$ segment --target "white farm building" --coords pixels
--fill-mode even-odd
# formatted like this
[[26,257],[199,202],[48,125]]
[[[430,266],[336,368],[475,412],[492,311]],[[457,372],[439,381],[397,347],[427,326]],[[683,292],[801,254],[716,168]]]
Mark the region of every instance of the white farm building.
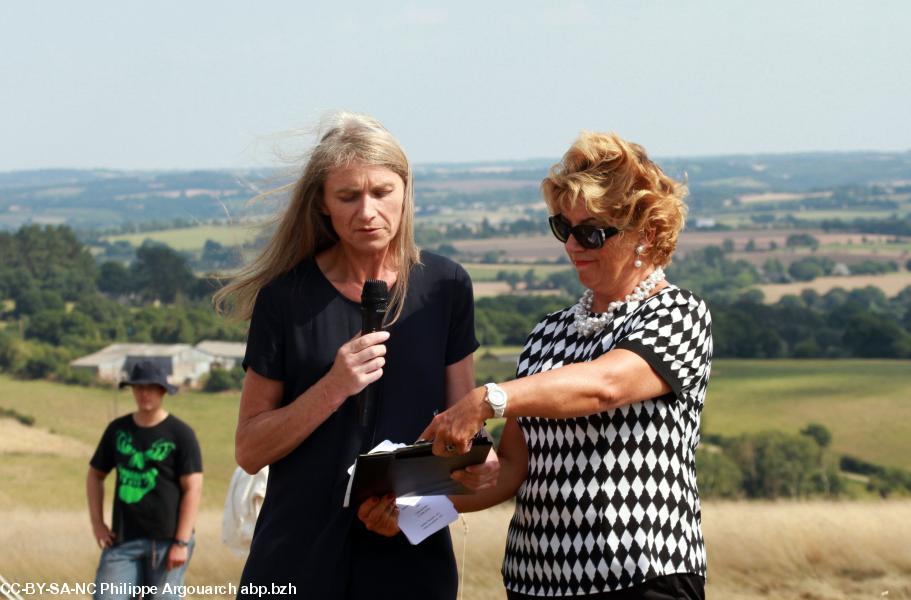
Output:
[[75,368],[89,370],[99,379],[113,383],[119,382],[135,363],[141,360],[153,360],[168,374],[168,382],[174,385],[192,387],[198,385],[201,377],[209,372],[213,362],[220,362],[217,358],[188,344],[150,344],[122,343],[110,345],[97,352],[72,361],[70,365]]

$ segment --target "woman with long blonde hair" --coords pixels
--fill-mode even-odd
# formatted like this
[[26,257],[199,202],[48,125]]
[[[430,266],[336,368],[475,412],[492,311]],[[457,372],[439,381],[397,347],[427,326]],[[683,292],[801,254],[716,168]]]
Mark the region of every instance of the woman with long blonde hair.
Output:
[[[349,468],[358,454],[382,440],[413,442],[434,413],[444,409],[473,387],[474,322],[471,282],[462,268],[445,258],[417,250],[413,234],[414,195],[412,169],[399,144],[379,122],[364,115],[337,113],[326,122],[299,178],[290,188],[290,199],[270,241],[260,255],[216,296],[216,303],[250,322],[235,447],[237,463],[250,474],[270,465],[267,490],[241,583],[240,591],[286,586],[286,593],[319,599],[400,598],[456,598],[456,569],[447,529],[413,547],[398,530],[395,498],[370,498],[359,507],[343,508]],[[361,293],[367,279],[385,282],[390,292],[389,316],[383,330],[361,335]],[[463,473],[463,483],[479,489],[491,485],[497,466],[493,463]],[[370,385],[376,396],[366,424],[352,398]]]

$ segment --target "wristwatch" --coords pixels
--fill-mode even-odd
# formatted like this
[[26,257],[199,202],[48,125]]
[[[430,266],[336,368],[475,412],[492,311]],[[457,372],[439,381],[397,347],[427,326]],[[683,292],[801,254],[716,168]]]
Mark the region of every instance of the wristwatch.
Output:
[[190,542],[175,538],[173,540],[173,544],[179,547],[186,547],[190,544],[188,543]]
[[498,418],[503,417],[508,401],[508,396],[505,390],[495,383],[485,383],[486,393],[485,400],[494,412],[494,417]]

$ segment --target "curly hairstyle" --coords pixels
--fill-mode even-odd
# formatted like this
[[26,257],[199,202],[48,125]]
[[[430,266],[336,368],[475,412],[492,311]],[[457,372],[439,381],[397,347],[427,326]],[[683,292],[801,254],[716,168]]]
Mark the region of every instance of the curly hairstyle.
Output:
[[596,220],[619,229],[622,235],[632,233],[648,237],[650,241],[644,257],[659,266],[668,265],[676,248],[679,232],[683,229],[687,209],[683,200],[688,192],[686,185],[667,176],[660,167],[649,159],[644,148],[637,144],[626,141],[614,133],[602,133],[583,131],[559,162],[552,166],[547,177],[542,181],[541,190],[551,213],[556,214],[573,208],[581,201]]

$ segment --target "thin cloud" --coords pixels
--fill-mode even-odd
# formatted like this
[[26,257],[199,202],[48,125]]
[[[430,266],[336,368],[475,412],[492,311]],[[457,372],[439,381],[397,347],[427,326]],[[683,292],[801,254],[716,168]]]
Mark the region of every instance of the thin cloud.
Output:
[[445,25],[449,20],[449,14],[445,9],[438,7],[409,7],[402,13],[401,18],[402,23],[406,25],[427,27]]

